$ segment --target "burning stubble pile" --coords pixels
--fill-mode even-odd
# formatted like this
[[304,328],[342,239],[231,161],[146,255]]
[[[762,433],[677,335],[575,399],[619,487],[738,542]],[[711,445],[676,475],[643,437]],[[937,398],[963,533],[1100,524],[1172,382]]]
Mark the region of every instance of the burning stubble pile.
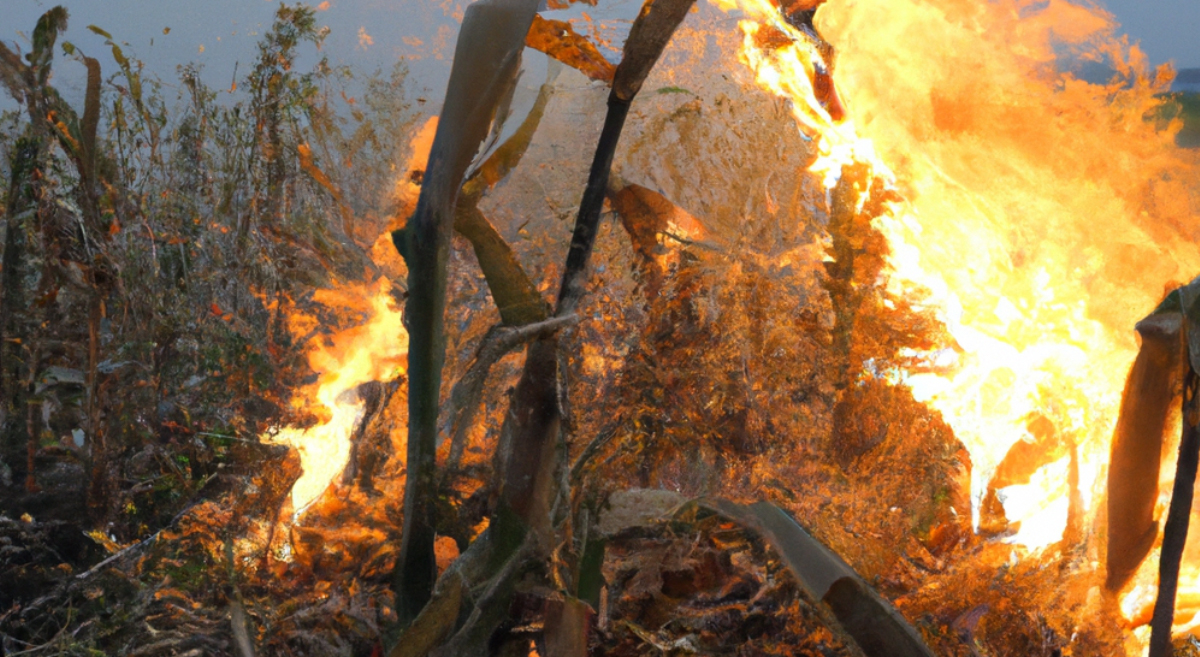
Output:
[[[1173,143],[1181,128],[1165,70],[1152,71],[1102,10],[1061,0],[1051,2],[654,0],[632,16],[598,2],[483,0],[466,7],[441,117],[392,114],[340,142],[347,169],[390,134],[406,145],[386,152],[375,196],[316,141],[314,106],[330,89],[288,72],[297,43],[321,41],[310,8],[282,6],[250,85],[264,166],[225,184],[247,184],[248,215],[222,215],[242,194],[197,196],[195,212],[212,219],[213,237],[148,238],[121,227],[139,217],[123,168],[95,166],[97,95],[77,118],[45,81],[61,16],[52,11],[38,24],[28,64],[1,50],[5,87],[29,107],[32,150],[12,147],[5,243],[3,309],[36,291],[40,306],[4,324],[4,504],[0,522],[0,655],[794,655],[1129,655],[1200,654],[1200,544],[1188,536],[1186,494],[1195,475],[1195,367],[1189,337],[1200,269],[1195,155]],[[150,367],[124,355],[115,316],[140,312],[130,299],[162,278],[209,302],[198,321],[176,323],[162,344],[197,344],[192,369],[171,370],[185,348],[154,348]],[[75,211],[92,259],[60,297],[46,295],[53,274],[45,233]],[[231,141],[192,116],[177,126],[179,161],[201,167]],[[250,249],[270,265],[219,285],[182,284],[227,261],[187,249]],[[206,341],[234,346],[236,376],[199,364]],[[76,336],[46,320],[54,313],[85,316],[93,330]],[[122,389],[154,388],[155,412],[140,416]],[[192,77],[191,112],[220,114]],[[1099,84],[1075,73],[1099,62],[1112,76]],[[319,221],[298,229],[287,214],[316,210]],[[157,274],[121,278],[137,257]],[[144,152],[146,171],[178,164]],[[90,345],[72,365],[69,342]],[[145,436],[120,427],[155,425]]]

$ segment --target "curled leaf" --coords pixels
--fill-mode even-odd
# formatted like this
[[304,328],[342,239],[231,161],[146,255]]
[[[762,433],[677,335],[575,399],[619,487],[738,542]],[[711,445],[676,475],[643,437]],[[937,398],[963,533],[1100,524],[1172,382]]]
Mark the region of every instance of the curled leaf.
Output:
[[575,32],[569,22],[546,19],[537,14],[526,38],[526,45],[578,70],[591,79],[611,83],[616,67],[605,58],[591,41]]
[[106,31],[99,27],[95,25],[88,25],[88,29],[92,32],[107,39],[112,39],[112,35]]

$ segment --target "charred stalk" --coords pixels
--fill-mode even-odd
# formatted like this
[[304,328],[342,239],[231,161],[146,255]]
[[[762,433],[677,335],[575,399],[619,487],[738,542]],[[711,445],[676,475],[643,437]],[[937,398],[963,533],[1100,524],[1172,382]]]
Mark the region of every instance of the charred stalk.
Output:
[[1189,367],[1184,388],[1183,426],[1171,501],[1164,529],[1159,568],[1159,586],[1151,623],[1151,636],[1148,657],[1168,657],[1172,654],[1171,635],[1181,561],[1188,533],[1200,452],[1200,411],[1197,394],[1200,381],[1196,372]]
[[[498,517],[518,521],[519,527],[497,525],[497,532],[522,534],[533,528],[539,535],[543,546],[549,545],[551,493],[554,475],[556,441],[561,423],[559,392],[562,386],[558,364],[559,338],[554,334],[537,339],[530,345],[521,378],[518,383],[507,419],[512,440],[503,454],[503,478],[500,491],[502,509]],[[608,100],[608,111],[581,202],[559,292],[555,316],[572,313],[583,294],[586,270],[594,244],[612,161],[632,98],[622,99],[614,88]]]
[[435,456],[441,372],[444,358],[444,316],[449,246],[458,192],[475,151],[486,135],[493,117],[518,68],[519,55],[538,3],[530,0],[484,0],[468,8],[457,45],[443,113],[434,141],[417,207],[406,228],[393,234],[393,239],[409,265],[409,297],[405,315],[410,338],[409,361],[409,431],[403,538],[394,580],[399,615],[403,624],[412,621],[429,600],[437,574],[434,553],[434,506],[437,484]]
[[[670,38],[693,4],[695,0],[661,0],[646,4],[632,28],[624,49],[624,56],[615,74],[604,125],[593,159],[586,188],[582,196],[554,313],[559,316],[573,312],[583,294],[587,268],[593,248],[607,188],[611,165],[630,106]],[[561,386],[557,364],[558,337],[553,336],[540,339],[531,345],[522,377],[517,387],[510,417],[514,440],[507,456],[501,493],[502,502],[530,527],[547,524],[549,509],[548,493],[553,477],[553,445],[560,423],[558,392]]]
[[[515,544],[532,531],[540,551],[551,546],[551,508],[560,460],[556,455],[563,418],[560,391],[565,389],[558,362],[560,338],[555,334],[538,339],[528,349],[524,370],[515,392],[507,420],[512,439],[504,458],[499,505],[492,525],[502,543]],[[611,166],[630,105],[674,32],[693,4],[695,0],[658,0],[645,5],[626,41],[623,58],[615,73],[607,114],[580,204],[555,309],[556,317],[572,313],[583,296],[587,271],[606,194]]]
[[484,338],[471,365],[452,390],[448,418],[451,446],[446,465],[447,477],[457,469],[466,445],[466,433],[478,408],[479,400],[489,370],[495,363],[518,347],[534,339],[551,334],[578,321],[573,315],[567,315],[532,324],[527,324],[516,327],[494,327]]
[[[495,630],[507,614],[508,603],[515,591],[515,578],[538,562],[529,558],[549,548],[550,510],[555,470],[562,460],[555,457],[561,420],[558,337],[554,334],[538,338],[528,349],[524,370],[513,397],[504,431],[512,437],[499,459],[505,464],[500,474],[500,499],[490,527],[479,540],[487,544],[476,553],[498,571],[468,619],[443,648],[444,654],[480,654],[496,641]],[[409,262],[410,402],[409,476],[406,486],[405,537],[395,582],[402,619],[412,619],[428,599],[432,581],[432,500],[415,501],[432,492],[433,454],[436,418],[437,380],[429,374],[440,369],[440,360],[419,363],[427,369],[419,384],[413,369],[413,352],[433,347],[432,336],[439,336],[445,284],[445,250],[439,263],[415,263],[417,251],[448,247],[448,225],[441,219],[445,242],[431,242],[434,194],[425,186],[408,229],[392,236]],[[647,4],[631,30],[622,62],[616,72],[605,121],[579,211],[555,310],[555,317],[568,316],[580,300],[608,183],[609,172],[629,106],[672,35],[695,0],[660,0]],[[460,37],[446,105],[455,92],[455,72],[468,67],[459,60],[468,56],[479,61],[479,43],[469,27],[480,2],[469,9]],[[462,178],[445,180],[446,168],[439,144],[448,123],[445,116],[437,129],[427,174],[443,186],[439,194],[448,195],[445,186]],[[414,267],[421,267],[429,278],[420,282],[427,285],[441,283],[436,295],[419,292],[420,306],[414,305]],[[423,336],[419,343],[413,330],[419,313]],[[420,547],[411,537],[423,531]],[[440,278],[429,277],[436,264]],[[408,590],[416,582],[421,590]]]

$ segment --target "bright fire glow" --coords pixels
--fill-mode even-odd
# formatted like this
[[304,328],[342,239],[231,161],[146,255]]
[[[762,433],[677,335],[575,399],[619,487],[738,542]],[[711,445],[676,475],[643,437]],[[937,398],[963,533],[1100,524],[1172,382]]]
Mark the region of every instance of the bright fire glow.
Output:
[[[997,491],[1010,523],[1021,523],[1011,540],[1033,550],[1062,540],[1071,497],[1067,480],[1072,445],[1077,445],[1080,513],[1090,521],[1103,489],[1109,447],[1125,377],[1137,347],[1132,326],[1159,302],[1167,285],[1191,279],[1200,269],[1194,234],[1194,156],[1174,146],[1174,133],[1148,119],[1169,81],[1169,71],[1148,72],[1144,54],[1115,37],[1111,15],[1062,0],[831,0],[817,14],[818,31],[838,48],[834,81],[847,117],[836,122],[818,100],[811,81],[821,57],[810,40],[786,24],[770,0],[713,0],[744,15],[742,57],[761,86],[789,100],[802,133],[816,140],[818,157],[812,168],[831,187],[847,163],[866,163],[905,199],[875,223],[891,243],[889,286],[928,289],[958,348],[938,357],[952,366],[906,378],[915,395],[940,411],[972,454],[974,515],[996,469],[1017,440],[1032,441],[1031,418],[1047,420],[1060,451],[1048,455],[1027,482]],[[1062,71],[1065,64],[1091,61],[1111,67],[1121,79],[1108,85],[1090,84]],[[794,43],[781,48],[756,35],[768,28],[786,33]],[[1181,580],[1180,602],[1200,594],[1200,576]]]
[[[268,441],[292,446],[298,451],[304,472],[291,490],[293,507],[298,514],[320,496],[346,465],[351,449],[351,435],[362,414],[362,403],[355,394],[356,387],[371,381],[389,380],[404,372],[408,343],[400,310],[393,307],[390,285],[385,277],[372,286],[350,286],[318,292],[315,301],[331,306],[360,307],[368,314],[368,319],[362,324],[335,334],[319,342],[308,354],[309,364],[318,375],[317,382],[294,396],[293,405],[318,413],[322,423],[308,428],[289,427],[263,437]],[[293,323],[307,324],[314,320],[301,315],[290,318]]]
[[[363,405],[353,391],[363,383],[393,379],[406,371],[408,340],[400,309],[394,308],[389,278],[402,279],[406,270],[392,243],[390,230],[400,226],[392,225],[380,235],[370,250],[370,258],[386,274],[371,286],[351,284],[317,292],[312,300],[327,307],[362,313],[366,318],[362,324],[338,333],[318,343],[308,354],[310,367],[319,375],[317,382],[293,397],[293,406],[317,413],[322,418],[321,424],[307,428],[288,427],[266,436],[266,440],[296,447],[302,460],[303,473],[292,489],[293,507],[298,514],[318,498],[345,467],[350,454],[352,434],[361,417]],[[400,170],[393,195],[397,205],[397,217],[406,217],[416,204],[421,188],[412,174],[424,170],[437,125],[437,117],[431,117],[414,131],[409,144],[409,157]],[[317,327],[317,319],[299,312],[289,316],[289,328],[294,336],[311,334]]]

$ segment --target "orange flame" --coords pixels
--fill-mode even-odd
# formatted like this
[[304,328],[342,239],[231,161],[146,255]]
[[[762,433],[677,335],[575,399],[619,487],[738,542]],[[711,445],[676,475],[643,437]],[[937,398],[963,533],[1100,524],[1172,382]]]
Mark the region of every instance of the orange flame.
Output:
[[[371,381],[393,379],[406,371],[408,342],[401,311],[393,306],[389,277],[402,279],[407,269],[396,251],[389,232],[393,225],[379,236],[369,251],[371,259],[385,275],[372,286],[351,284],[316,292],[313,301],[332,308],[345,308],[364,312],[368,316],[362,324],[340,332],[317,344],[308,354],[309,364],[319,377],[317,382],[294,397],[293,403],[297,408],[314,410],[324,418],[321,424],[308,428],[290,427],[267,433],[266,440],[295,447],[300,455],[304,472],[292,489],[293,507],[298,514],[314,502],[346,466],[351,449],[351,435],[360,419],[363,405],[354,393],[358,386]],[[420,188],[420,175],[425,167],[437,124],[437,117],[431,117],[414,130],[409,146],[409,157],[400,170],[393,193],[397,219],[405,218],[416,204]],[[301,314],[288,317],[293,335],[310,334],[317,328],[317,319]]]
[[[313,408],[324,417],[322,423],[309,428],[289,427],[268,434],[264,440],[294,447],[299,452],[303,473],[292,489],[292,504],[298,515],[322,494],[346,465],[351,449],[351,435],[362,414],[362,403],[354,393],[358,386],[371,381],[392,379],[406,371],[407,334],[404,330],[401,311],[393,307],[390,284],[385,277],[372,286],[349,286],[336,290],[319,290],[314,300],[329,305],[364,305],[370,317],[362,324],[340,332],[317,344],[308,354],[309,364],[319,377],[315,384],[296,395],[292,403],[299,408]],[[302,324],[304,317],[294,316],[291,320]]]
[[[1190,279],[1200,268],[1188,222],[1197,214],[1187,182],[1196,162],[1173,144],[1174,130],[1158,130],[1146,117],[1170,82],[1168,68],[1149,74],[1143,53],[1114,36],[1115,25],[1108,13],[1062,0],[979,2],[972,0],[832,0],[816,15],[821,33],[838,47],[837,78],[847,117],[838,122],[818,100],[812,81],[824,63],[812,40],[787,24],[769,0],[718,0],[719,5],[744,12],[742,57],[761,86],[789,100],[801,131],[815,139],[818,156],[811,169],[831,187],[847,163],[866,163],[905,198],[875,224],[890,240],[891,287],[928,289],[959,349],[934,356],[942,372],[907,375],[914,394],[940,411],[972,454],[975,514],[993,472],[1017,440],[1032,442],[1031,418],[1048,419],[1055,434],[1075,449],[1043,466],[1024,484],[999,490],[1009,520],[1020,527],[1010,540],[1033,549],[1062,540],[1071,494],[1066,473],[1077,458],[1081,511],[1091,513],[1102,487],[1110,440],[1124,379],[1136,348],[1131,326],[1157,304],[1168,282]],[[1121,79],[1108,85],[1090,84],[1057,69],[1065,56],[1111,64]],[[783,48],[764,49],[756,36],[766,25],[787,34],[794,43]]]
[[[1195,160],[1175,147],[1173,131],[1160,131],[1145,118],[1160,102],[1155,96],[1168,88],[1169,70],[1149,74],[1143,54],[1114,38],[1111,15],[1062,1],[979,3],[945,0],[939,3],[915,3],[909,12],[878,2],[831,5],[822,28],[845,49],[840,69],[852,115],[874,136],[886,160],[902,164],[907,205],[879,223],[892,244],[895,276],[932,290],[962,351],[952,375],[912,377],[913,390],[941,411],[971,451],[979,473],[974,492],[981,495],[993,468],[1017,440],[1032,441],[1027,418],[1043,416],[1078,450],[1079,493],[1086,512],[1100,493],[1121,391],[1135,348],[1132,325],[1158,303],[1168,282],[1190,279],[1200,266],[1187,223],[1196,213],[1185,179],[1194,176]],[[1028,484],[1000,491],[1009,520],[1022,523],[1014,541],[1035,548],[1060,540],[1067,520],[1069,455],[1043,467]],[[1089,84],[1055,69],[1059,52],[1072,50],[1086,57],[1105,57],[1124,78],[1110,85]],[[887,22],[871,18],[872,12],[887,12]]]

